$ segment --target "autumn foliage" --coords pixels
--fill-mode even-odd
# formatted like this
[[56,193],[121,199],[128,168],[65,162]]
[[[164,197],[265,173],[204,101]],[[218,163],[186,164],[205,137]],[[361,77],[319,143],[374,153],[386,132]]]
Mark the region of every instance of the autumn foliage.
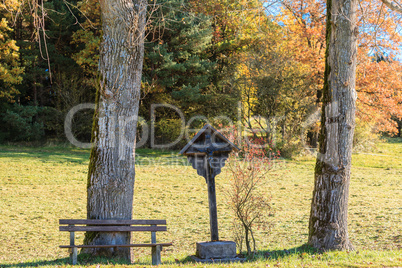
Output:
[[[401,94],[402,82],[401,78],[402,70],[402,63],[396,58],[402,39],[399,29],[400,21],[388,8],[379,1],[364,0],[359,2],[358,27],[354,30],[358,32],[358,59],[356,89],[358,94],[357,105],[358,109],[357,116],[360,122],[369,122],[374,125],[376,131],[387,132],[393,134],[397,132],[397,125],[393,118],[402,119],[402,98]],[[281,12],[277,17],[278,21],[286,27],[289,50],[296,51],[297,61],[305,64],[310,71],[310,77],[316,82],[315,86],[318,91],[322,88],[324,67],[325,37],[325,22],[326,2],[321,0],[299,0],[297,1],[283,1]]]
[[[315,135],[319,126],[315,124],[306,130],[301,126],[311,114],[320,109],[324,70],[326,1],[322,0],[262,0],[210,0],[206,1],[184,0],[149,1],[147,38],[145,46],[141,104],[139,113],[146,121],[150,121],[150,105],[154,103],[168,103],[179,107],[187,118],[199,113],[210,119],[218,114],[233,119],[237,117],[237,103],[242,102],[242,116],[249,121],[258,116],[271,121],[271,125],[255,121],[247,127],[260,124],[271,132],[266,135],[268,139],[276,139],[276,145],[284,155],[291,156],[287,151],[300,148],[304,136],[313,137],[310,145],[316,146]],[[81,1],[64,1],[60,0],[44,1],[43,12],[41,2],[7,0],[0,3],[1,22],[0,27],[0,113],[3,118],[11,109],[9,104],[16,102],[25,107],[30,105],[53,108],[60,111],[47,118],[43,118],[47,137],[65,139],[61,119],[70,108],[78,102],[94,102],[95,83],[99,59],[99,45],[101,41],[101,23],[99,2],[95,0]],[[377,132],[397,133],[397,122],[401,120],[402,112],[401,79],[402,65],[399,57],[402,38],[400,31],[400,19],[378,0],[359,0],[358,40],[357,93],[357,128],[363,126]],[[5,140],[22,140],[13,134],[13,129],[0,120],[0,131]],[[168,120],[177,120],[177,114],[166,112],[163,116]],[[82,132],[88,131],[89,127],[83,127]],[[82,125],[92,125],[90,120]],[[173,132],[171,128],[165,135]]]

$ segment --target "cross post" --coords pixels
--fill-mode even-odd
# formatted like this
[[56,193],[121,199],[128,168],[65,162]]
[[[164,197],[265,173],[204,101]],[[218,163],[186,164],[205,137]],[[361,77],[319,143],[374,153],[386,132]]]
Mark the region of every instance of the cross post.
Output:
[[[212,175],[210,164],[208,160],[204,162],[207,164],[206,170],[207,172],[207,179],[206,179],[208,187],[208,197],[209,205],[210,225],[210,229],[211,241],[218,241],[219,239],[218,229],[217,208],[216,196],[215,183],[215,179]],[[208,156],[204,156],[207,157],[208,159]]]
[[232,143],[225,137],[210,125],[206,124],[192,139],[180,152],[180,154],[186,155],[193,168],[197,170],[198,175],[203,176],[207,182],[210,223],[210,229],[211,241],[219,241],[216,194],[215,183],[215,176],[220,173],[230,152],[239,150],[239,148]]

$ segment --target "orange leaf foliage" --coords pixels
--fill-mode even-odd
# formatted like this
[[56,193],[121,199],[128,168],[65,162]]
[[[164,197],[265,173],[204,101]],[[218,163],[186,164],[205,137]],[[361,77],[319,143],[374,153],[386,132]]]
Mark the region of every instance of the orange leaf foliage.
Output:
[[[396,122],[392,118],[402,119],[402,63],[394,57],[400,52],[402,37],[398,28],[400,24],[399,18],[379,1],[363,0],[359,2],[358,39],[358,59],[356,89],[358,93],[357,105],[358,109],[357,117],[364,122],[375,122],[377,131],[383,131],[396,134]],[[325,45],[326,2],[321,0],[298,0],[296,1],[284,1],[281,12],[277,17],[278,21],[286,27],[289,50],[297,52],[297,61],[310,66],[310,75],[321,89],[322,88],[324,68]]]

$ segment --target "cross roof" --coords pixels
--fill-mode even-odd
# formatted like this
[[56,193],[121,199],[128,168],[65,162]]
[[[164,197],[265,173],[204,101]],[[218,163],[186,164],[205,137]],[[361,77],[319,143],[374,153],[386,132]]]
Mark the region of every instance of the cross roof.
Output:
[[205,124],[204,126],[191,140],[180,152],[180,154],[186,155],[193,154],[193,152],[186,153],[188,152],[188,151],[193,145],[197,144],[197,147],[201,147],[199,146],[201,145],[196,143],[202,141],[204,132],[205,133],[209,133],[214,137],[216,142],[216,138],[219,138],[221,141],[218,146],[216,151],[219,151],[219,148],[222,147],[222,141],[226,144],[223,146],[227,148],[228,144],[231,149],[231,150],[238,151],[240,150],[236,145],[231,142],[223,135],[209,124]]

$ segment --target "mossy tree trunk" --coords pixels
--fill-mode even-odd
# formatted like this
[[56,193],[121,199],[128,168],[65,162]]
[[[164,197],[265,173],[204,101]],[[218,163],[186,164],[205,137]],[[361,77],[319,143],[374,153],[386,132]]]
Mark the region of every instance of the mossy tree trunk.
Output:
[[321,250],[348,250],[353,249],[348,237],[347,224],[347,214],[350,178],[352,147],[355,124],[355,105],[357,96],[355,88],[357,41],[356,40],[357,33],[356,16],[357,0],[327,0],[327,42],[326,63],[324,85],[322,100],[323,104],[322,113],[319,151],[315,169],[315,183],[311,207],[309,226],[309,244]]
[[[88,175],[87,204],[87,219],[131,219],[135,176],[134,160],[135,150],[135,137],[140,95],[141,78],[144,50],[144,37],[146,10],[146,0],[140,0],[130,1],[126,0],[100,0],[103,37],[100,52],[99,73],[99,85],[92,137],[93,147],[91,153]],[[85,244],[118,244],[130,242],[130,233],[96,233],[90,232],[85,235]],[[121,249],[117,251],[113,248],[85,250],[95,255],[117,256],[130,259],[130,249]]]

